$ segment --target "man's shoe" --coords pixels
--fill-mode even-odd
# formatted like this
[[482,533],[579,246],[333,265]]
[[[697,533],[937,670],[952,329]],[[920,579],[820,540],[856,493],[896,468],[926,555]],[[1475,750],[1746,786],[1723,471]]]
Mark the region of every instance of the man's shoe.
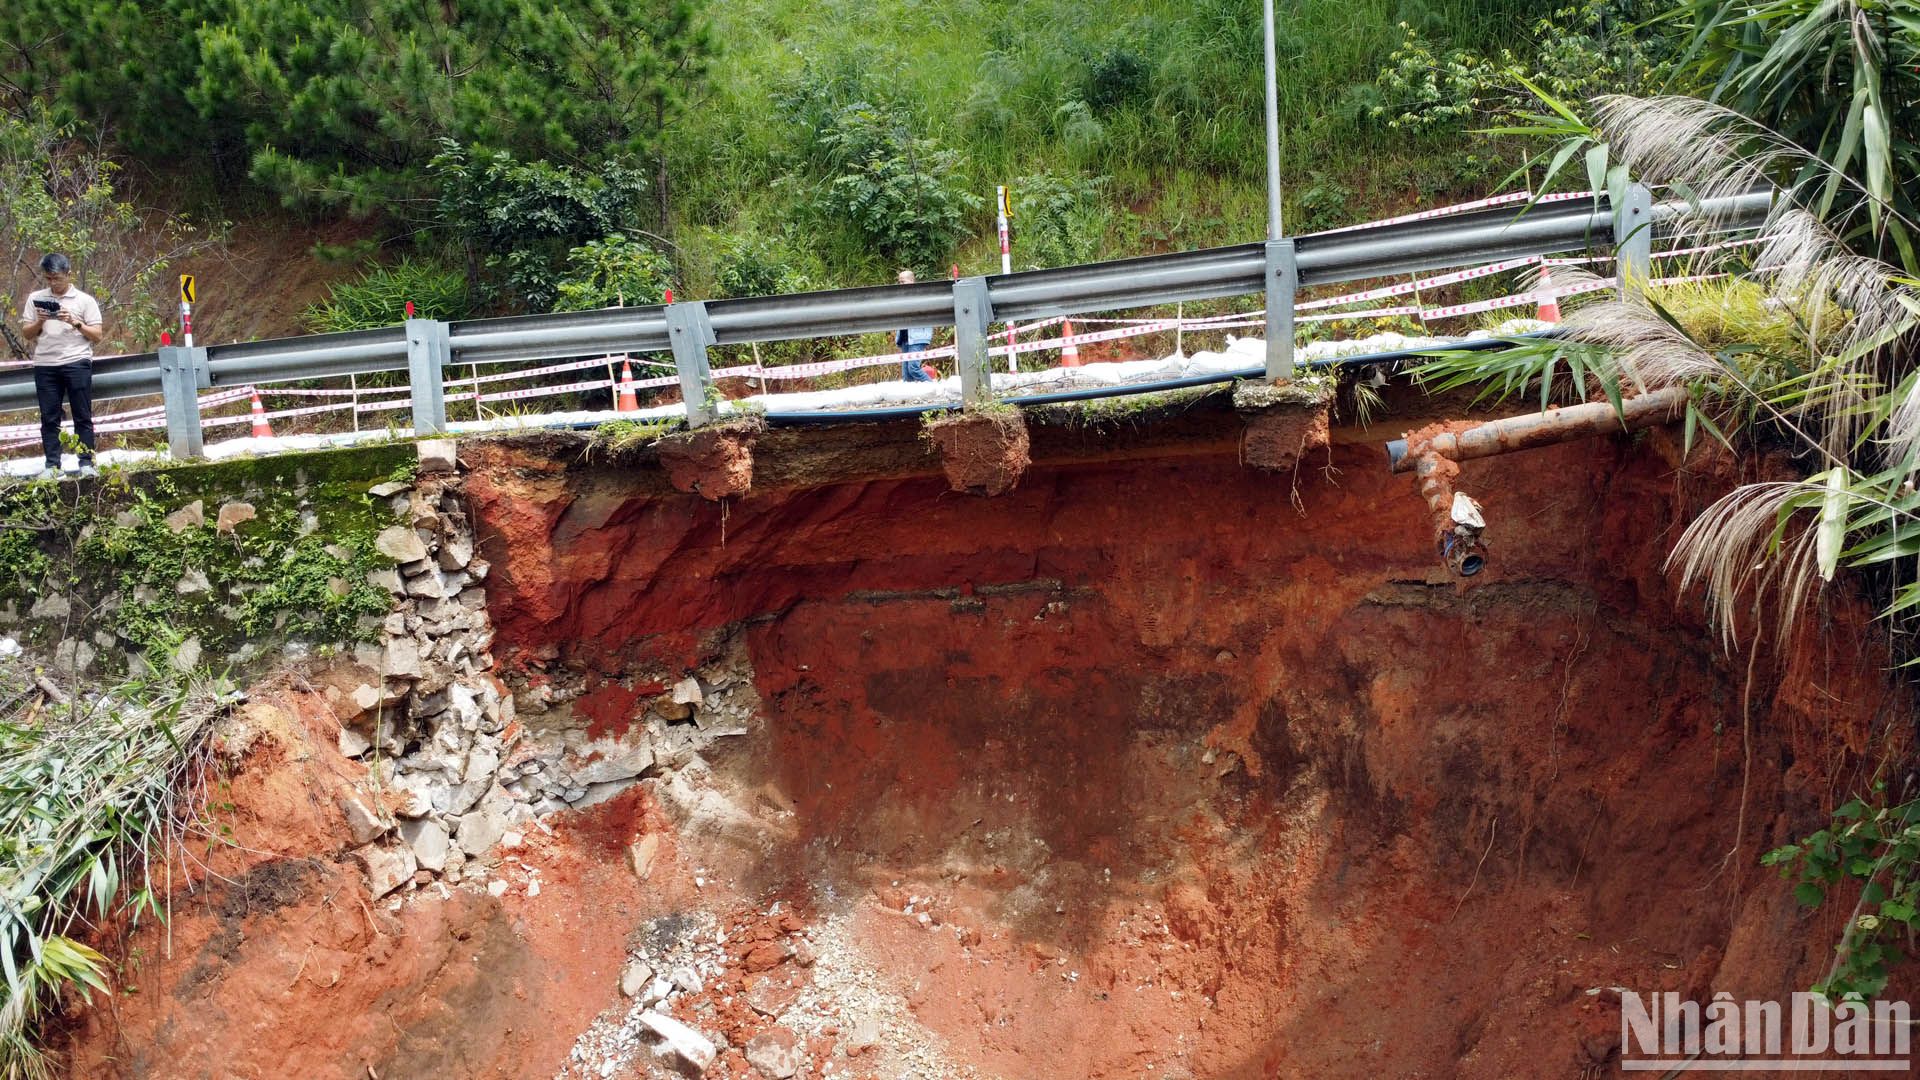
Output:
[[60,470],[52,466],[46,466],[39,473],[35,474],[35,479],[42,480],[51,480],[58,479],[61,475]]
[[99,475],[98,469],[92,464],[85,464],[80,467],[77,474],[80,479],[88,479],[97,478]]

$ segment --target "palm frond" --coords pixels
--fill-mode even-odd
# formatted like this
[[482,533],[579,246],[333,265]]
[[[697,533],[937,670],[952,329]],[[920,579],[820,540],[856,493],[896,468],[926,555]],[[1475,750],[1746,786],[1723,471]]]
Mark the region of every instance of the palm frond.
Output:
[[[1638,97],[1625,95],[1604,95],[1594,99],[1596,126],[1603,133],[1611,154],[1645,183],[1679,185],[1697,201],[1739,194],[1770,186],[1785,162],[1796,162],[1807,155],[1734,111],[1707,101],[1681,96]],[[1702,230],[1725,225],[1694,215],[1696,224]]]
[[1794,622],[1820,581],[1815,531],[1794,526],[1791,519],[1798,501],[1821,492],[1802,482],[1749,484],[1735,489],[1711,504],[1687,526],[1668,556],[1667,569],[1679,569],[1681,591],[1700,590],[1708,617],[1719,630],[1723,646],[1731,653],[1739,648],[1744,625],[1766,625],[1777,640],[1789,637]]
[[1618,365],[1605,347],[1563,338],[1514,341],[1510,348],[1488,351],[1434,350],[1409,374],[1430,393],[1439,394],[1462,388],[1475,388],[1474,403],[1505,400],[1538,392],[1539,407],[1545,409],[1556,403],[1580,402],[1596,391],[1618,401],[1621,395]]
[[1688,385],[1725,376],[1728,368],[1714,354],[1702,348],[1682,327],[1668,320],[1640,294],[1629,294],[1627,298],[1591,303],[1570,313],[1562,322],[1562,332],[1573,339],[1606,349],[1630,382],[1639,390]]

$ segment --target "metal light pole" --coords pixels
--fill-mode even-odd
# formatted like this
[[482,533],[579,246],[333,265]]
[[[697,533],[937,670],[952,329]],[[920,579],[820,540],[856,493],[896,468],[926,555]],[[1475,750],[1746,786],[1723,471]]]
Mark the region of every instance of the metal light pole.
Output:
[[1293,310],[1297,288],[1295,242],[1283,238],[1278,125],[1277,64],[1273,0],[1263,0],[1265,68],[1268,225],[1265,249],[1266,275],[1266,381],[1290,381],[1294,376],[1293,351]]
[[1268,212],[1267,240],[1272,241],[1281,239],[1283,234],[1279,153],[1277,89],[1277,62],[1275,34],[1274,0],[1264,0],[1263,10],[1264,28],[1265,117]]

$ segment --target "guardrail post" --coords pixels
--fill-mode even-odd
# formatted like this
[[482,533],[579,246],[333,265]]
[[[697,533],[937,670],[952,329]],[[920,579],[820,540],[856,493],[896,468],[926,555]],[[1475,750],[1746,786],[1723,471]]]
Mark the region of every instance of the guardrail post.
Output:
[[199,410],[198,391],[210,385],[210,375],[207,363],[207,349],[203,347],[166,346],[158,350],[169,453],[176,460],[204,457],[204,443]]
[[989,328],[993,317],[986,277],[970,277],[954,281],[953,288],[955,323],[956,365],[960,374],[963,407],[974,408],[991,405],[995,400],[991,382],[991,359],[989,349]]
[[1265,242],[1265,304],[1266,364],[1265,377],[1267,382],[1290,381],[1294,378],[1294,310],[1298,286],[1296,241],[1292,239],[1278,239]]
[[717,397],[706,350],[716,343],[705,303],[696,301],[668,305],[665,310],[670,342],[686,408],[688,426],[695,429],[715,420]]
[[407,319],[405,327],[414,434],[421,437],[443,435],[448,430],[443,382],[445,370],[451,362],[451,344],[448,324],[439,320]]
[[1652,217],[1653,198],[1649,187],[1637,183],[1629,186],[1623,206],[1616,210],[1614,221],[1618,289],[1623,298],[1632,290],[1642,286],[1651,278],[1651,252],[1653,236]]

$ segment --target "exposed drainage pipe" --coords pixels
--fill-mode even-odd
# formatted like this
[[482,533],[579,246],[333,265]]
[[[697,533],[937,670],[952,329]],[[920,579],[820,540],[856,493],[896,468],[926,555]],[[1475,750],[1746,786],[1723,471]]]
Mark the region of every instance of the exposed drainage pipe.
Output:
[[1435,527],[1436,547],[1441,558],[1457,574],[1463,577],[1472,577],[1485,567],[1486,555],[1480,538],[1485,526],[1480,506],[1476,500],[1453,489],[1453,481],[1459,470],[1458,463],[1428,451],[1417,456],[1415,466],[1418,490],[1427,503]]
[[1446,431],[1419,437],[1417,443],[1404,438],[1386,444],[1391,472],[1413,472],[1433,520],[1438,554],[1457,575],[1470,578],[1485,567],[1486,553],[1480,538],[1486,526],[1478,502],[1452,488],[1459,462],[1622,431],[1633,431],[1681,419],[1689,398],[1685,387],[1672,387],[1643,394],[1624,401],[1618,411],[1610,402],[1596,402],[1492,421],[1459,431]]
[[[1689,392],[1683,387],[1670,387],[1626,399],[1618,412],[1610,402],[1594,402],[1490,421],[1463,431],[1437,434],[1426,440],[1424,448],[1456,462],[1551,445],[1619,431],[1633,431],[1683,418]],[[1413,470],[1407,438],[1386,444],[1391,470],[1397,473]]]

